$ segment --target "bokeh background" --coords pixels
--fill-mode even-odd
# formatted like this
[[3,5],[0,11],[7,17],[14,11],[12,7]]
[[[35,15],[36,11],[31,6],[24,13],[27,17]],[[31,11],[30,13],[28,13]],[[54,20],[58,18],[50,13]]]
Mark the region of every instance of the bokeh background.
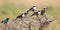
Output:
[[[27,9],[28,9],[34,5],[38,6],[37,7],[37,9],[42,9],[43,7],[47,7],[46,15],[53,16],[56,20],[56,21],[51,23],[49,26],[48,30],[60,30],[60,0],[0,0],[0,23],[1,21],[1,20],[6,19],[4,18],[9,17],[10,18],[9,22],[10,24],[10,21],[13,21],[11,20],[20,14]],[[1,27],[0,30],[2,30]],[[1,22],[0,24],[1,26]]]

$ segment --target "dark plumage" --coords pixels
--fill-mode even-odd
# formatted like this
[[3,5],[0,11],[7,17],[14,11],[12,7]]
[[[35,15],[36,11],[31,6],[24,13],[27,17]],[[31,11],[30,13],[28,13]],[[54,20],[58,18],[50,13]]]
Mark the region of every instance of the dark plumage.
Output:
[[19,19],[18,18],[22,19],[23,18],[22,14],[23,16],[23,12],[21,15],[17,16],[15,20]]
[[2,20],[1,23],[5,23],[4,24],[8,22],[9,18],[5,18],[7,19]]
[[33,13],[31,16],[36,15],[37,17],[40,13],[40,10],[38,11]]
[[46,8],[43,8],[41,11],[41,15],[45,15],[44,14],[46,10]]
[[24,15],[27,15],[29,11],[28,10],[30,9],[27,9],[24,13]]
[[35,4],[33,7],[29,9],[29,11],[33,11],[34,12],[36,8]]
[[28,14],[28,10],[24,12],[20,15],[18,17],[17,15],[16,21],[19,17],[21,19]]

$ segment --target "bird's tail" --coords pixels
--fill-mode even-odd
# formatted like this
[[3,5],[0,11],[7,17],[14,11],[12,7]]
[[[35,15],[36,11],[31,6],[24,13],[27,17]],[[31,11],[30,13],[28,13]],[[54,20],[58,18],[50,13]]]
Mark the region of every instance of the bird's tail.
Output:
[[3,21],[0,22],[3,23]]

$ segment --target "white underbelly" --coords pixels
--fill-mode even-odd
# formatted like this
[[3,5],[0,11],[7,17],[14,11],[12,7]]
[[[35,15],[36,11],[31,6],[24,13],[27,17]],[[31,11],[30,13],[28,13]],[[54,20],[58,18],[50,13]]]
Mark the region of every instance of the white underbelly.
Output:
[[24,17],[26,15],[23,14],[22,16]]
[[38,12],[39,16],[41,13],[42,12]]
[[35,7],[32,9],[36,9],[36,7]]

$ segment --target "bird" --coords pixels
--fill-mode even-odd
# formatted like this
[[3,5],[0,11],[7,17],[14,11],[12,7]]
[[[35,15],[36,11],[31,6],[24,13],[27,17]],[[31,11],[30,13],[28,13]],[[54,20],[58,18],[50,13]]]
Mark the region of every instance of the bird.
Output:
[[32,5],[34,6],[29,9],[29,11],[31,11],[35,12],[36,8],[36,5]]
[[46,7],[45,7],[41,10],[41,14],[39,15],[44,15],[45,11],[46,11]]
[[22,15],[17,16],[15,20],[19,19],[18,18],[22,20],[22,18],[26,16],[27,14],[28,16],[28,8],[26,11],[21,14]]
[[3,20],[2,19],[1,23],[6,24],[8,22],[9,18],[7,18]]
[[20,19],[22,19],[24,14],[23,13],[19,15],[18,15],[15,20]]
[[24,13],[24,15],[26,15],[30,12],[28,10],[30,9],[27,9]]
[[31,16],[36,15],[37,17],[40,13],[40,10],[38,10],[38,11],[33,13]]
[[44,15],[45,11],[46,11],[46,7],[44,7],[41,11],[39,8],[39,11],[33,13],[31,16],[36,15],[36,16],[40,14],[40,15]]

